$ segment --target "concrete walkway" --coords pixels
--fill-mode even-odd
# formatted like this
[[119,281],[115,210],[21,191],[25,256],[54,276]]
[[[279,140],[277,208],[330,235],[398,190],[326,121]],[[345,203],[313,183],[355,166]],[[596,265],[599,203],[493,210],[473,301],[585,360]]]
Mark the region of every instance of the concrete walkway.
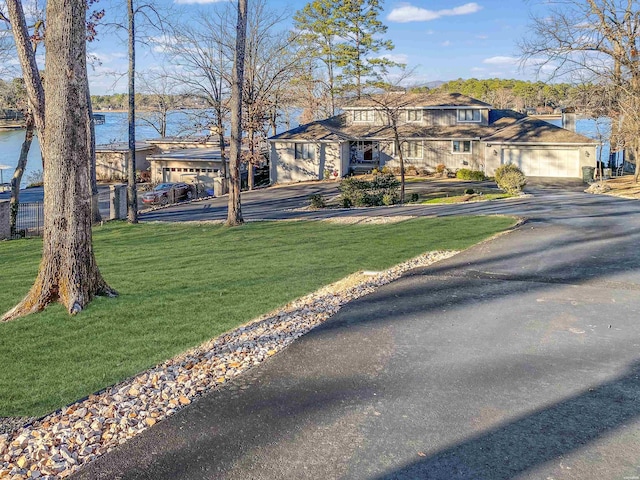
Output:
[[[640,479],[640,203],[539,185],[531,198],[492,205],[463,206],[458,213],[520,213],[530,220],[512,233],[474,247],[445,262],[411,274],[345,307],[339,314],[267,362],[218,391],[212,393],[80,471],[74,479],[391,479]],[[447,208],[439,211],[450,216],[456,212]]]

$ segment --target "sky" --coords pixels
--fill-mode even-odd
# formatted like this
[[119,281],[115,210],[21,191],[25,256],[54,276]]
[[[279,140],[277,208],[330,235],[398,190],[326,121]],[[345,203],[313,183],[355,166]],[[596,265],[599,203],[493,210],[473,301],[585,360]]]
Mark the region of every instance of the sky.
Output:
[[[519,69],[517,42],[526,35],[533,8],[541,9],[544,0],[480,0],[473,2],[450,0],[412,0],[407,2],[386,0],[380,19],[388,28],[385,37],[395,44],[394,50],[387,53],[386,57],[416,68],[411,83],[418,84],[462,78],[512,78],[538,80],[534,72]],[[127,67],[126,42],[107,28],[99,28],[98,40],[89,45],[89,50],[97,61],[89,71],[92,94],[122,93],[126,91],[126,81],[123,75]],[[195,18],[200,12],[220,8],[224,0],[155,0],[160,8],[177,9],[184,18]],[[145,45],[138,45],[137,70],[153,69],[163,62],[162,54]],[[275,10],[292,14],[304,7],[307,1],[267,0],[268,5]],[[106,21],[113,19],[112,11],[118,10],[101,0],[107,11]],[[291,28],[290,18],[281,28]]]

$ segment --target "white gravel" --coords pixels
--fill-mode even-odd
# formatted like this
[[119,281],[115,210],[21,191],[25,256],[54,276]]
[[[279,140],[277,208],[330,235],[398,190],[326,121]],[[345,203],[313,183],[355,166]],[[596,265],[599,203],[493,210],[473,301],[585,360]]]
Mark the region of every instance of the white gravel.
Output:
[[347,302],[372,292],[378,287],[394,280],[410,269],[431,264],[454,255],[453,251],[437,251],[422,255],[382,272],[360,272],[297,300],[276,311],[272,312],[151,369],[39,420],[28,426],[0,435],[0,480],[36,478],[52,480],[67,477],[81,466],[104,454],[189,404],[197,397],[225,383],[237,375],[277,353],[293,341],[333,315]]

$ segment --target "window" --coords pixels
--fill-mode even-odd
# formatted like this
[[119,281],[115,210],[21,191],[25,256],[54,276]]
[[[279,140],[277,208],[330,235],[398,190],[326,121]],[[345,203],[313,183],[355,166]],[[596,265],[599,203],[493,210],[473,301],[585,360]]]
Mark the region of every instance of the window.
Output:
[[458,121],[463,122],[480,122],[481,120],[480,110],[476,109],[458,109]]
[[422,141],[407,141],[402,144],[402,149],[403,157],[409,159],[419,159],[423,158],[423,148]]
[[373,110],[354,110],[353,114],[353,118],[354,122],[373,122],[375,113]]
[[407,121],[410,122],[418,122],[422,121],[422,110],[414,109],[411,109],[407,110]]
[[315,145],[307,143],[295,143],[295,159],[302,159],[315,160]]
[[471,153],[471,141],[452,141],[452,152],[455,153]]

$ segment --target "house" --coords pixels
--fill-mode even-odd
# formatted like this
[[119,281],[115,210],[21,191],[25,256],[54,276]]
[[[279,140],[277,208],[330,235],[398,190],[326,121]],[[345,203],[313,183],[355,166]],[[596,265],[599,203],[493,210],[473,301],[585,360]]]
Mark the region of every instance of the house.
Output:
[[595,166],[597,142],[574,132],[510,110],[493,109],[491,105],[461,94],[449,93],[393,93],[394,97],[369,97],[353,100],[343,107],[344,112],[333,117],[303,125],[270,138],[270,173],[272,183],[287,183],[336,176],[341,177],[353,172],[366,171],[386,166],[399,167],[399,158],[395,148],[394,131],[389,120],[389,112],[397,118],[397,128],[406,167],[415,166],[418,170],[433,171],[439,163],[451,170],[466,168],[483,171],[490,176],[501,164],[514,163],[528,176],[581,177],[581,166]]
[[[125,181],[127,178],[127,172],[129,157],[129,150],[128,143],[124,142],[116,142],[116,143],[96,145],[96,176],[99,181]],[[159,150],[156,146],[146,142],[136,142],[135,147],[135,153],[136,171],[142,171],[148,169],[149,165],[146,157]]]

